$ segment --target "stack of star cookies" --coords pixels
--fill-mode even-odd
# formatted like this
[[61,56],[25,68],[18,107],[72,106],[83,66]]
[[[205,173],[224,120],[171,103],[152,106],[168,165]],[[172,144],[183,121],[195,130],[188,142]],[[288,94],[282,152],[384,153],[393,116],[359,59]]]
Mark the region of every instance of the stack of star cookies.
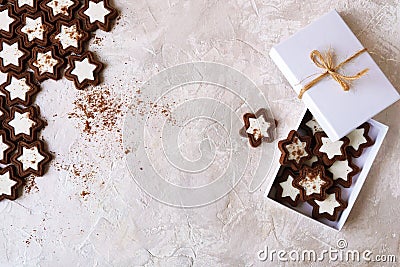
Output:
[[41,118],[39,108],[33,104],[35,96],[40,90],[40,82],[49,79],[57,80],[61,78],[65,67],[65,77],[73,82],[78,89],[82,89],[90,85],[97,85],[99,81],[99,74],[103,65],[95,59],[94,53],[87,51],[86,42],[91,38],[91,33],[97,29],[109,31],[112,25],[112,20],[116,18],[118,12],[105,0],[0,0],[0,79],[0,126],[0,201],[6,198],[12,200],[17,198],[18,188],[23,185],[24,178],[31,175],[42,176],[50,159],[50,155],[46,149],[44,143],[40,138],[40,132],[45,124]]
[[279,141],[278,146],[281,152],[280,161],[281,166],[279,175],[274,183],[276,190],[275,196],[278,201],[287,203],[295,207],[304,202],[312,206],[312,216],[315,218],[325,218],[332,221],[337,221],[341,213],[347,206],[347,202],[342,193],[342,188],[350,188],[354,177],[360,172],[360,168],[355,164],[353,159],[361,156],[364,149],[375,144],[369,135],[370,124],[365,123],[340,140],[333,142],[329,139],[310,112],[307,113],[302,122],[298,131],[292,130],[286,139]]

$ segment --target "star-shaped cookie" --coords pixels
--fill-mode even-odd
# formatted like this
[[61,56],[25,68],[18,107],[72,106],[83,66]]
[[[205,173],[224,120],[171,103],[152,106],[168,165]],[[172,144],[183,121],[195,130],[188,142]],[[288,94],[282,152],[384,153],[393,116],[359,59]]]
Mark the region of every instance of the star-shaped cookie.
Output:
[[84,53],[80,56],[75,55],[69,57],[69,65],[65,73],[65,77],[70,80],[74,82],[75,86],[79,89],[83,89],[89,85],[96,86],[100,82],[99,78],[99,74],[103,67],[102,63],[94,59],[94,55],[89,51]]
[[255,114],[251,113],[246,113],[243,117],[244,122],[244,126],[239,132],[240,135],[248,138],[250,143],[252,147],[256,147],[260,146],[263,141],[269,143],[273,141],[274,139],[276,125],[275,120],[270,117],[267,110],[262,108],[258,110]]
[[351,133],[347,135],[347,137],[350,141],[350,142],[347,148],[348,153],[352,155],[354,157],[360,157],[364,149],[373,145],[375,143],[374,142],[370,136],[369,136],[370,124],[366,122],[356,129],[351,132]]
[[312,155],[310,147],[311,145],[311,138],[307,136],[300,136],[297,131],[292,130],[286,139],[279,141],[278,146],[281,152],[280,163],[281,165],[290,166],[294,170],[299,170],[305,162],[312,158]]
[[47,153],[45,149],[44,150],[44,145],[42,141],[35,141],[31,143],[27,143],[22,141],[19,144],[17,152],[12,156],[11,161],[17,168],[18,173],[21,177],[25,177],[31,175],[43,176],[45,170],[44,168],[46,164],[51,160],[51,155]]
[[78,11],[78,15],[83,21],[86,28],[90,30],[95,30],[98,28],[104,31],[109,31],[111,27],[111,20],[117,17],[117,11],[109,4],[109,0],[84,0],[84,7]]
[[16,26],[19,22],[19,18],[13,14],[13,6],[11,5],[7,5],[3,6],[0,6],[0,36],[2,36],[10,39],[14,36],[15,32],[14,30]]
[[293,186],[299,189],[301,193],[302,199],[305,201],[312,199],[316,199],[323,200],[325,197],[325,193],[328,188],[332,186],[333,182],[329,177],[325,175],[325,169],[323,165],[316,165],[315,167],[311,167],[305,166],[300,170],[300,174],[293,182]]
[[8,73],[7,80],[5,83],[0,86],[0,90],[6,97],[6,102],[8,106],[19,105],[27,106],[31,105],[33,96],[39,91],[39,86],[33,82],[33,78],[31,72],[26,71],[19,74],[13,73],[12,72]]
[[18,188],[22,186],[23,182],[17,178],[14,174],[14,170],[13,170],[12,166],[7,166],[7,167],[0,169],[0,201],[5,200],[3,199],[15,200],[17,197],[17,192]]
[[324,132],[319,132],[315,134],[315,138],[316,144],[313,152],[315,156],[321,157],[325,165],[332,165],[335,161],[340,160],[345,160],[347,156],[346,149],[350,141],[347,137],[344,137],[338,141],[332,142],[327,136]]
[[40,119],[38,107],[32,106],[26,108],[22,108],[14,106],[10,110],[10,117],[6,119],[3,123],[4,127],[9,130],[11,140],[16,141],[23,139],[29,141],[33,141],[36,137],[37,132],[41,130],[44,124],[42,120]]
[[23,39],[25,47],[30,47],[34,45],[42,46],[46,46],[48,42],[48,36],[50,32],[51,32],[53,28],[50,24],[45,21],[45,14],[42,12],[37,12],[34,14],[22,14],[21,24],[16,31]]
[[22,47],[22,42],[19,36],[15,38],[10,40],[4,38],[0,38],[0,71],[5,72],[13,71],[16,72],[20,72],[24,69],[24,65],[25,61],[29,56],[30,54],[27,50]]
[[313,206],[312,214],[314,218],[325,218],[332,221],[338,221],[339,213],[347,207],[347,203],[342,199],[341,193],[341,189],[338,187],[333,187],[328,189],[326,193],[326,197],[322,200],[318,200],[314,199],[309,200],[308,203]]
[[338,184],[346,188],[347,188],[351,187],[353,178],[356,175],[360,172],[360,168],[352,162],[352,158],[349,154],[346,159],[342,161],[335,161],[331,166],[326,168],[326,169],[332,178],[334,182],[334,184]]
[[297,206],[301,200],[301,194],[299,189],[293,186],[293,182],[296,176],[292,171],[288,170],[290,169],[285,169],[282,174],[277,180],[275,184],[276,190],[276,199],[282,202],[283,201],[288,203],[292,206]]
[[58,20],[69,21],[73,19],[74,10],[78,7],[79,3],[79,0],[45,0],[40,3],[40,5],[41,9],[46,11],[49,19],[52,23]]
[[81,54],[84,48],[84,42],[89,39],[89,34],[85,31],[83,31],[80,25],[80,21],[77,19],[67,22],[61,21],[57,21],[56,32],[50,37],[52,43],[56,44],[61,55],[64,55],[70,53]]
[[64,63],[63,59],[59,57],[56,53],[54,46],[49,46],[45,48],[36,47],[32,49],[32,58],[28,61],[29,66],[34,72],[37,79],[41,82],[47,79],[59,80],[60,76],[60,70]]

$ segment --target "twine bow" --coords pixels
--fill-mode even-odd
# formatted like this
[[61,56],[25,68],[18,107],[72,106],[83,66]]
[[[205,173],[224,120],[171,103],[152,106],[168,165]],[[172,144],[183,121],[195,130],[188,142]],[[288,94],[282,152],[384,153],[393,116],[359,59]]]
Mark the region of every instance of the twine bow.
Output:
[[311,59],[317,67],[324,69],[325,71],[316,78],[303,87],[299,94],[298,98],[302,98],[303,94],[312,87],[324,78],[329,75],[336,81],[340,84],[344,91],[349,91],[350,88],[349,81],[357,80],[367,73],[370,70],[367,68],[352,76],[343,75],[337,72],[341,67],[351,61],[357,57],[368,50],[364,48],[351,56],[336,66],[334,66],[333,54],[330,50],[326,53],[325,57],[317,50],[313,50],[310,55]]

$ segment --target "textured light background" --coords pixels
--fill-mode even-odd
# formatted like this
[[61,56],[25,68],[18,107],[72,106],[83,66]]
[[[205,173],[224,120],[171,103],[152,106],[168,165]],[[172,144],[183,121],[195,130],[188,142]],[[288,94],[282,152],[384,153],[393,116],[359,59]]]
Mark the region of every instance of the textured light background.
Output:
[[158,0],[112,1],[122,14],[111,33],[98,32],[90,47],[106,65],[102,85],[85,91],[77,91],[68,80],[45,82],[36,102],[48,124],[42,134],[55,156],[46,175],[40,178],[31,179],[21,198],[14,202],[4,201],[0,203],[0,266],[150,266],[247,266],[270,265],[258,262],[256,253],[267,245],[272,249],[314,249],[318,251],[334,247],[339,238],[346,238],[350,249],[369,249],[377,253],[400,255],[399,242],[400,228],[399,219],[400,181],[399,102],[380,114],[375,119],[390,126],[390,130],[344,229],[339,233],[325,228],[283,208],[273,205],[263,197],[268,181],[254,194],[248,192],[248,183],[244,180],[230,194],[219,201],[203,208],[183,209],[169,207],[154,200],[141,191],[129,174],[124,161],[125,152],[121,143],[124,108],[133,100],[148,106],[137,91],[142,83],[162,69],[181,63],[203,60],[225,63],[245,73],[259,86],[268,99],[275,117],[279,121],[278,138],[285,136],[297,123],[303,106],[268,56],[271,47],[333,8],[337,9],[395,86],[400,89],[400,2],[395,0],[381,1],[322,1],[203,0],[199,1]]

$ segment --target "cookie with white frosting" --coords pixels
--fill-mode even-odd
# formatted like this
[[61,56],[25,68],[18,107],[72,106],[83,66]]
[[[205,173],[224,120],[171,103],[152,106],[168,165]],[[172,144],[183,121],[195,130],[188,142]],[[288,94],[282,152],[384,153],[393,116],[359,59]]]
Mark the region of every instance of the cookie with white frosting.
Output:
[[14,200],[17,198],[18,194],[18,190],[23,184],[23,182],[15,175],[15,171],[13,167],[12,166],[8,166],[0,169],[0,201],[1,201],[5,199]]
[[341,212],[347,207],[347,202],[342,199],[341,193],[341,189],[338,187],[332,187],[327,190],[325,198],[322,200],[312,199],[307,202],[313,207],[312,214],[313,218],[319,219],[324,218],[333,221],[337,221]]
[[305,201],[312,199],[324,200],[326,191],[330,187],[331,187],[333,183],[332,179],[328,177],[325,173],[325,169],[323,165],[316,165],[313,167],[304,166],[300,171],[300,173],[293,182],[293,186],[299,189],[301,193],[302,199]]
[[37,139],[37,133],[42,129],[44,124],[40,117],[39,108],[35,106],[31,106],[27,108],[22,108],[14,106],[16,107],[11,107],[10,112],[10,117],[3,121],[3,125],[10,133],[10,139],[13,141],[17,141],[22,139],[28,141],[32,141]]
[[30,54],[29,51],[24,48],[23,49],[22,40],[19,36],[12,39],[0,38],[0,71],[5,72],[13,71],[16,72],[20,72],[24,70],[24,65],[26,61]]
[[21,177],[25,177],[30,175],[34,175],[41,176],[44,174],[46,165],[51,159],[51,155],[45,150],[43,141],[38,140],[30,143],[23,142],[23,141],[19,142],[17,152],[12,156],[11,161],[16,167],[18,173]]
[[16,13],[20,14],[21,13],[30,13],[32,14],[36,12],[38,8],[38,6],[39,0],[9,0],[9,2],[13,3],[14,7]]
[[293,186],[293,182],[298,175],[297,175],[290,170],[289,169],[285,169],[282,174],[275,182],[276,194],[275,196],[278,201],[282,202],[286,202],[290,204],[292,206],[296,207],[302,199],[301,197],[301,193],[299,189]]
[[42,11],[31,14],[23,14],[21,20],[21,24],[16,30],[17,34],[18,34],[23,38],[24,46],[28,48],[35,45],[42,46],[46,46],[48,43],[48,37],[51,32],[53,28],[52,25],[46,22],[45,15]]
[[88,51],[79,56],[80,55],[73,55],[68,58],[69,65],[65,73],[65,77],[70,80],[74,82],[75,86],[79,89],[83,89],[90,85],[94,86],[100,84],[100,79],[99,74],[103,67],[102,63],[96,60],[91,52]]
[[335,185],[340,185],[346,188],[347,188],[351,187],[353,179],[353,177],[357,175],[360,171],[359,167],[353,163],[352,158],[349,154],[346,159],[342,161],[335,161],[331,166],[327,167],[326,166],[327,173],[332,179]]
[[56,27],[55,31],[50,38],[51,42],[57,46],[59,52],[62,56],[70,53],[81,54],[84,48],[84,42],[88,40],[89,35],[86,31],[82,30],[81,23],[77,18],[73,20],[68,22],[62,21],[57,21]]
[[48,79],[58,80],[61,76],[61,69],[64,64],[64,60],[57,55],[54,45],[45,48],[35,47],[32,51],[32,56],[28,63],[29,67],[33,70],[35,78],[41,82]]
[[269,143],[273,142],[276,128],[276,123],[274,119],[270,117],[266,109],[263,108],[258,110],[255,114],[251,113],[247,113],[243,115],[244,126],[239,132],[240,135],[249,139],[249,142],[252,147],[256,147],[260,146],[263,141]]
[[40,8],[46,12],[49,19],[52,22],[59,20],[69,21],[73,19],[74,15],[74,10],[80,5],[80,1],[78,0],[45,0],[40,3]]
[[282,165],[290,166],[294,171],[301,169],[304,163],[312,158],[312,152],[310,148],[311,144],[311,138],[307,136],[300,136],[296,130],[292,130],[286,139],[279,141],[278,146],[281,152],[280,163]]
[[337,141],[332,142],[327,135],[323,132],[319,132],[315,134],[315,139],[316,143],[315,147],[313,151],[315,155],[323,160],[324,164],[328,165],[332,165],[335,161],[340,160],[344,160],[347,158],[346,149],[348,146],[350,141],[346,136]]
[[39,86],[33,82],[33,76],[31,72],[26,71],[18,74],[12,72],[8,73],[7,80],[5,83],[0,86],[0,91],[5,95],[5,99],[8,106],[20,105],[27,106],[31,105],[34,97],[39,91]]
[[105,31],[110,31],[112,24],[112,20],[116,18],[118,14],[115,8],[112,7],[108,0],[84,0],[84,4],[82,8],[78,11],[78,15],[83,22],[85,28],[91,31],[98,29]]
[[363,124],[346,136],[350,141],[350,142],[347,148],[348,153],[352,155],[352,156],[356,158],[361,156],[365,148],[372,146],[374,142],[370,136],[369,137],[370,124],[366,122],[366,123]]
[[15,29],[19,22],[20,21],[18,17],[14,14],[12,5],[8,4],[9,5],[0,6],[0,36],[8,38],[12,38],[15,34]]

